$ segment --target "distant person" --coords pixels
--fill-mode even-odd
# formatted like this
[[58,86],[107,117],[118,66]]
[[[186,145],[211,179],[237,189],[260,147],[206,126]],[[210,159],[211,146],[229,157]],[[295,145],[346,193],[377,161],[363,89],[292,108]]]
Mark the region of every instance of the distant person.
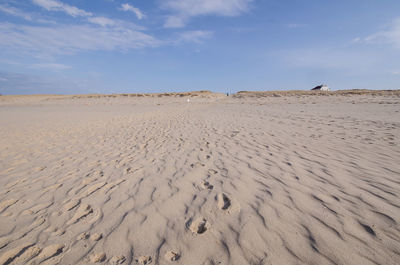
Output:
[[228,96],[229,96],[229,92],[225,94],[227,95]]

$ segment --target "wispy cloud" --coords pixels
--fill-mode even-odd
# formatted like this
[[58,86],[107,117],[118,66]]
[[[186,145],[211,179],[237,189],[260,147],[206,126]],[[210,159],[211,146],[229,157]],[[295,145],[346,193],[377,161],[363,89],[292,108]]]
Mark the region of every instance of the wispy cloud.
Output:
[[176,44],[185,43],[201,43],[206,39],[211,37],[213,33],[209,31],[195,30],[197,31],[188,31],[180,33],[178,38],[177,38],[175,42]]
[[10,6],[4,5],[0,5],[0,12],[6,13],[6,14],[22,18],[29,21],[32,21],[32,19],[31,15],[16,8]]
[[158,46],[162,43],[157,39],[149,35],[129,27],[118,25],[111,27],[101,27],[93,25],[72,25],[38,26],[30,26],[7,23],[0,23],[0,47],[13,51],[22,52],[33,54],[40,56],[63,54],[72,54],[80,51],[101,50],[120,50],[125,51],[147,47],[153,47]]
[[107,26],[112,26],[116,25],[116,21],[112,19],[105,17],[90,17],[89,16],[88,21],[94,24],[97,24],[104,27]]
[[249,7],[252,0],[165,0],[162,5],[163,8],[172,11],[170,12],[174,13],[167,17],[164,27],[183,27],[191,17],[194,17],[204,15],[231,16],[236,16],[241,14],[249,10]]
[[[65,13],[73,17],[85,17],[88,22],[105,27],[110,26],[114,26],[124,24],[121,21],[102,16],[96,16],[92,13],[64,3],[60,1],[52,0],[33,0],[34,3],[40,6],[49,11],[60,11]],[[127,6],[123,5],[125,11],[132,11],[136,14],[139,19],[143,19],[144,15],[140,10],[126,3]]]
[[49,11],[60,11],[74,17],[81,16],[92,16],[92,13],[86,11],[78,8],[77,7],[66,4],[59,1],[53,0],[33,0],[33,3]]
[[[48,60],[53,60],[53,57],[58,55],[73,54],[86,51],[120,51],[124,52],[137,49],[181,44],[186,43],[201,43],[206,39],[212,37],[212,31],[197,30],[175,33],[174,37],[161,40],[147,33],[146,29],[130,22],[96,15],[92,13],[64,3],[57,0],[32,0],[34,4],[38,5],[49,11],[61,11],[73,17],[80,17],[67,24],[62,24],[58,23],[42,25],[0,22],[0,51],[17,54],[21,56],[27,55]],[[215,3],[206,0],[211,6],[208,11],[197,12],[191,14],[204,14],[208,12],[220,12],[221,14],[232,15],[237,14],[239,6],[241,10],[246,9],[238,3],[251,1],[249,0],[236,0],[236,9],[231,5],[228,9],[225,5],[224,10],[216,11]],[[61,64],[44,63],[24,66],[29,68],[42,69],[63,70],[68,68],[68,66]],[[121,10],[134,12],[140,20],[145,16],[140,10],[128,4],[122,4]],[[0,5],[0,11],[16,14],[23,14],[16,9],[10,6]],[[31,17],[26,16],[26,21]],[[169,0],[170,4],[174,1]],[[225,0],[219,4],[225,3]]]
[[395,48],[400,49],[400,18],[398,18],[394,20],[387,26],[382,30],[371,35],[363,39],[358,38],[354,39],[358,41],[355,42],[376,43],[384,43],[393,45]]
[[123,3],[119,9],[120,10],[125,11],[129,11],[134,13],[139,20],[140,20],[146,17],[145,15],[139,8],[135,7],[134,6],[127,3],[124,4]]
[[7,4],[0,4],[0,13],[4,13],[8,15],[24,19],[25,20],[30,22],[49,23],[54,23],[54,21],[51,21],[47,19],[45,19],[39,15],[35,13],[29,13],[22,10],[18,8],[11,6]]

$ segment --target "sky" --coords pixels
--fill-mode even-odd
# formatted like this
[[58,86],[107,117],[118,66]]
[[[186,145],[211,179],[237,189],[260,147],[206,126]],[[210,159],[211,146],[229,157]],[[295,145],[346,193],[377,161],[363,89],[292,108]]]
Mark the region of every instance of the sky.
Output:
[[0,94],[65,94],[110,93],[143,93],[204,90],[233,93],[244,90],[267,90],[310,89],[317,85],[326,84],[334,90],[343,89],[400,89],[400,0],[183,0],[0,0]]

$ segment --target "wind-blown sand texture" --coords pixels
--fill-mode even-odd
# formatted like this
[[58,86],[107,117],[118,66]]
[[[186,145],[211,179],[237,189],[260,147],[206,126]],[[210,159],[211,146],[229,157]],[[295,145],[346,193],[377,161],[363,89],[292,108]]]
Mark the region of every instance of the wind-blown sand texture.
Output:
[[192,95],[191,101],[187,102],[188,95],[147,96],[40,96],[0,97],[0,264],[230,264],[400,264],[400,94],[383,92],[379,94],[340,95],[332,92],[331,96],[291,94],[268,97],[242,94],[238,97],[210,94]]

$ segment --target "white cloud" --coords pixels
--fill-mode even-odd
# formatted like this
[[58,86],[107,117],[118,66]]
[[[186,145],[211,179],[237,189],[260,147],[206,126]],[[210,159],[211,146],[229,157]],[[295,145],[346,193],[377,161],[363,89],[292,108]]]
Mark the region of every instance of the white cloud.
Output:
[[167,19],[164,25],[166,27],[181,27],[192,17],[204,15],[231,16],[236,16],[241,14],[249,10],[249,5],[254,0],[165,0],[162,5],[162,7],[171,11],[175,14],[167,17]]
[[88,18],[88,21],[92,23],[97,24],[104,27],[107,26],[113,26],[117,23],[112,19],[110,19],[106,17],[92,17]]
[[40,63],[38,64],[34,64],[29,67],[29,68],[36,69],[45,69],[57,71],[62,70],[70,69],[72,67],[67,65],[55,63]]
[[140,9],[133,6],[127,3],[126,4],[122,4],[120,8],[120,10],[125,11],[129,11],[134,13],[139,20],[140,20],[146,17],[145,15]]
[[111,27],[102,27],[91,25],[80,25],[32,26],[20,25],[9,23],[0,23],[0,47],[5,50],[15,51],[19,53],[25,53],[34,54],[38,56],[49,56],[59,54],[72,54],[80,51],[101,50],[117,50],[128,51],[128,50],[159,46],[162,42],[155,38],[149,35],[129,27],[119,25]]
[[393,45],[395,48],[400,49],[400,18],[397,18],[389,25],[383,30],[380,31],[371,35],[364,39],[365,42],[370,43],[385,43]]
[[[176,35],[172,39],[161,40],[144,32],[145,28],[136,25],[126,21],[99,16],[94,16],[93,14],[61,2],[56,0],[31,0],[35,3],[47,10],[54,11],[61,11],[73,16],[83,16],[85,20],[91,23],[79,24],[50,24],[42,26],[0,22],[0,50],[7,53],[10,52],[44,58],[48,59],[61,54],[73,54],[84,51],[129,51],[135,49],[150,47],[157,47],[163,45],[174,45],[184,43],[200,43],[207,38],[212,37],[212,32],[199,30],[195,31],[187,31]],[[68,66],[57,64],[37,64],[26,67],[39,69],[40,68],[56,69],[60,70],[69,68]],[[134,7],[126,3],[122,8],[127,11],[136,11]],[[141,13],[137,13],[139,19],[145,16]]]
[[84,17],[88,16],[92,16],[92,13],[88,12],[85,11],[74,6],[68,5],[56,0],[33,0],[33,3],[49,11],[60,11],[74,17],[80,16],[84,16]]

